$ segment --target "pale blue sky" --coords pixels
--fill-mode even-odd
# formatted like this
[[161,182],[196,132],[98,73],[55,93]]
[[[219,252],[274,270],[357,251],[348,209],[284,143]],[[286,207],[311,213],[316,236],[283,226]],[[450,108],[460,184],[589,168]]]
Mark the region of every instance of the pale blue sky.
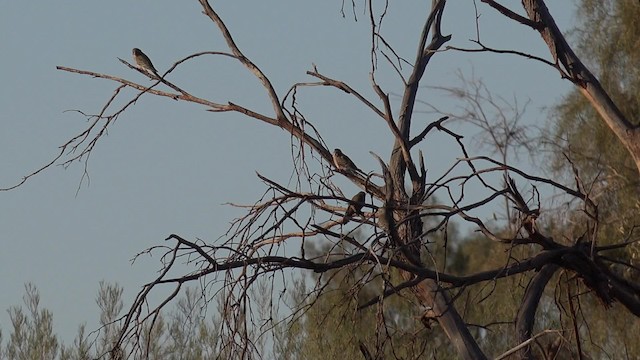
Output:
[[[0,257],[0,271],[3,275],[0,310],[22,304],[25,282],[33,282],[40,290],[43,306],[53,311],[55,329],[69,345],[79,324],[85,321],[94,330],[98,315],[95,299],[100,279],[124,285],[127,302],[156,274],[157,257],[131,266],[129,259],[145,248],[158,244],[170,233],[213,241],[225,232],[231,219],[242,214],[223,202],[250,203],[264,190],[254,171],[286,183],[290,176],[289,135],[238,115],[205,112],[203,107],[145,95],[110,128],[93,152],[89,164],[90,183],[84,183],[76,196],[83,169],[82,164],[51,168],[14,190],[0,193],[0,237],[4,245]],[[147,84],[148,80],[118,62],[118,57],[131,61],[131,48],[138,47],[147,53],[161,73],[179,59],[198,51],[227,51],[216,27],[203,15],[197,1],[4,1],[0,2],[0,106],[2,110],[0,138],[0,187],[12,186],[22,177],[50,160],[58,151],[58,146],[85,127],[85,119],[69,108],[96,114],[118,84],[56,70],[58,65],[110,74]],[[340,1],[235,1],[213,1],[242,50],[270,77],[281,98],[294,82],[313,81],[305,73],[314,62],[325,75],[344,80],[374,100],[378,100],[369,87],[369,26],[365,15],[358,9],[358,22],[340,17]],[[468,74],[471,68],[498,94],[533,99],[527,120],[542,125],[547,117],[540,109],[550,105],[570,88],[552,69],[535,62],[514,57],[477,54],[445,53],[435,58],[425,77],[427,85],[456,86],[455,72],[459,67]],[[363,168],[377,168],[367,151],[372,150],[387,158],[391,143],[386,125],[340,91],[316,88],[303,90],[302,108],[322,133],[330,148],[341,147]],[[272,114],[257,81],[239,65],[226,58],[202,57],[178,70],[170,80],[194,94],[219,102],[230,100]],[[539,35],[502,17],[480,3],[482,39],[495,48],[515,48],[550,58]],[[412,59],[428,1],[394,1],[383,26],[388,39],[405,58]],[[453,34],[451,45],[471,47],[475,26],[472,0],[450,1],[444,16],[444,32]],[[568,1],[548,1],[560,27],[566,31],[572,27],[573,3]],[[385,66],[378,77],[386,92],[401,93],[398,80]],[[0,311],[0,326],[6,336],[11,331],[8,313]],[[427,156],[445,146],[436,141],[423,147]],[[439,163],[440,152],[432,167],[447,167],[452,159]],[[426,124],[437,117],[425,114],[419,119]],[[419,99],[428,100],[429,93],[422,92]],[[345,145],[354,136],[359,141]],[[450,99],[443,106],[455,106]]]

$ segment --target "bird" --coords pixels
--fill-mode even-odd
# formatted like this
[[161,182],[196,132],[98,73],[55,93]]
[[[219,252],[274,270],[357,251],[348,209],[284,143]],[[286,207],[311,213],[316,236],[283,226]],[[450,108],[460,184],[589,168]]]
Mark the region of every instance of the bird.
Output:
[[383,207],[378,208],[377,213],[376,211],[377,225],[378,227],[387,233],[390,232],[392,220],[392,215],[391,213],[386,206],[381,206]]
[[141,50],[137,48],[133,48],[132,52],[134,60],[140,69],[146,72],[148,72],[158,77],[160,77],[158,73],[148,56],[141,51]]
[[341,151],[340,149],[336,148],[333,154],[333,161],[336,168],[340,171],[350,172],[354,172],[359,170],[350,158]]
[[348,206],[344,217],[345,221],[348,221],[348,218],[355,214],[363,215],[362,209],[365,204],[365,199],[366,193],[360,190],[351,200],[349,206]]

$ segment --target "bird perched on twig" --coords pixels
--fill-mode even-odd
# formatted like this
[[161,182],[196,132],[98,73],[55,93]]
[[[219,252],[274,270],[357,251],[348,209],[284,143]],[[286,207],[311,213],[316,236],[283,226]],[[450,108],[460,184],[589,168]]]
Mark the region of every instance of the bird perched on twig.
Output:
[[384,231],[388,233],[389,233],[391,229],[392,219],[392,214],[390,210],[385,206],[379,207],[376,213],[377,222],[377,226]]
[[333,161],[335,166],[339,171],[350,172],[355,172],[359,170],[350,158],[341,151],[340,149],[336,148],[333,153]]
[[365,201],[366,193],[362,191],[360,191],[352,198],[350,203],[345,212],[344,221],[346,223],[350,217],[356,214],[363,215],[362,210],[363,206],[365,205]]
[[160,78],[157,71],[153,65],[151,61],[147,55],[143,53],[140,49],[134,47],[132,51],[134,60],[140,69],[157,77]]
[[[133,48],[132,53],[133,53],[133,57],[138,69],[147,74],[150,78],[158,80],[164,84],[170,87],[179,93],[186,94],[182,89],[164,79],[156,70],[148,56],[141,51],[141,50],[137,48]],[[177,101],[177,96],[172,97]]]

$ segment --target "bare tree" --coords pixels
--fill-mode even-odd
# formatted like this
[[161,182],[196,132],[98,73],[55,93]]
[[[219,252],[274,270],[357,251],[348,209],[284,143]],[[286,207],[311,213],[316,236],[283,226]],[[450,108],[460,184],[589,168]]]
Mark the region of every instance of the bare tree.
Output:
[[[460,105],[453,111],[446,111],[442,109],[435,103],[428,101],[419,101],[428,107],[427,113],[434,113],[471,125],[479,131],[473,138],[479,150],[488,150],[492,156],[497,155],[499,161],[505,164],[517,162],[522,155],[534,156],[537,149],[535,137],[531,126],[524,124],[524,118],[530,99],[520,104],[516,96],[510,99],[494,95],[481,78],[477,78],[473,70],[470,78],[466,78],[462,71],[458,70],[457,75],[461,83],[459,86],[429,86],[428,88],[438,91],[454,99],[459,101]],[[512,217],[513,212],[509,200],[505,198],[503,214],[512,231],[515,223]],[[507,169],[504,175],[508,175]]]
[[[419,129],[413,119],[416,101],[423,76],[433,57],[444,51],[487,51],[514,54],[536,59],[554,67],[583,91],[640,165],[640,144],[638,131],[618,110],[594,77],[571,51],[542,0],[522,1],[527,18],[491,0],[482,1],[512,19],[539,32],[550,48],[553,60],[509,50],[492,49],[476,41],[480,48],[464,49],[444,46],[452,37],[441,32],[446,0],[434,0],[425,15],[414,59],[409,62],[399,55],[380,31],[389,4],[376,11],[371,1],[365,3],[371,29],[371,87],[379,99],[370,99],[345,82],[320,72],[315,66],[307,73],[314,81],[294,84],[281,99],[262,69],[241,51],[223,20],[207,0],[199,0],[204,14],[215,24],[225,40],[228,50],[195,53],[179,60],[163,74],[151,73],[121,60],[125,64],[156,80],[150,87],[114,76],[64,67],[60,70],[111,80],[120,84],[98,115],[88,116],[91,121],[87,129],[69,140],[51,164],[86,160],[109,126],[141,96],[152,95],[199,104],[214,113],[234,112],[284,130],[294,141],[292,148],[297,178],[293,189],[258,174],[267,188],[263,197],[247,208],[247,214],[235,221],[222,242],[192,241],[174,233],[166,238],[175,245],[148,249],[162,254],[162,268],[158,277],[144,286],[120,323],[122,329],[113,348],[128,354],[143,354],[145,334],[159,318],[161,309],[179,294],[184,284],[199,281],[206,300],[217,297],[224,308],[220,334],[225,340],[218,352],[241,358],[259,357],[260,343],[255,341],[255,328],[264,329],[264,324],[255,318],[256,310],[249,294],[262,278],[272,279],[291,268],[325,274],[338,269],[346,271],[357,265],[368,270],[360,281],[361,287],[380,275],[384,280],[384,289],[360,306],[381,306],[385,299],[407,289],[412,295],[419,320],[427,326],[436,321],[462,359],[482,359],[487,358],[454,302],[473,284],[490,283],[519,274],[531,274],[533,279],[527,287],[515,324],[519,339],[505,355],[518,351],[523,358],[532,358],[530,343],[539,336],[532,333],[535,315],[541,297],[552,276],[562,269],[578,282],[569,298],[572,305],[577,296],[595,296],[607,307],[618,300],[631,314],[640,315],[639,287],[607,268],[613,260],[602,253],[629,245],[633,233],[609,246],[599,246],[594,230],[572,239],[559,239],[539,226],[543,210],[538,191],[560,191],[581,204],[579,211],[588,229],[598,228],[597,206],[576,169],[574,186],[563,185],[551,179],[531,175],[501,160],[469,154],[460,135],[447,127],[447,115]],[[329,86],[350,95],[387,125],[395,146],[385,159],[372,153],[379,163],[380,173],[364,170],[327,146],[312,119],[298,108],[297,90],[313,86]],[[271,104],[272,114],[262,113],[234,102],[219,103],[195,96],[169,80],[171,73],[182,64],[206,54],[234,59],[258,79]],[[487,245],[505,248],[504,265],[488,270],[459,275],[439,271],[446,258],[435,258],[430,248],[435,233],[447,228],[453,218],[471,224],[485,237]],[[427,176],[428,163],[418,145],[437,131],[458,145],[459,156],[443,174]],[[505,200],[518,212],[511,230],[494,232],[479,215],[486,206]],[[394,111],[388,93],[376,81],[379,57],[393,67],[404,84],[399,104]],[[308,257],[303,250],[306,242],[350,243],[352,250],[346,253],[327,252],[321,256]],[[367,193],[365,204],[345,193],[332,181],[344,177]],[[367,231],[364,241],[344,231],[347,222]],[[113,105],[127,87],[140,91],[121,106]],[[149,295],[156,290],[170,293],[159,304],[149,305]],[[193,267],[186,274],[173,275],[182,260]],[[374,349],[364,346],[363,356],[375,358]],[[393,269],[401,274],[400,279],[385,276]],[[515,255],[516,248],[532,249],[524,255]],[[156,85],[167,84],[173,91],[157,90]],[[576,353],[582,353],[577,332],[575,340]],[[322,294],[323,287],[315,287],[314,294]],[[407,73],[399,64],[411,64]],[[287,244],[303,242],[300,249]],[[304,311],[296,308],[292,316]]]

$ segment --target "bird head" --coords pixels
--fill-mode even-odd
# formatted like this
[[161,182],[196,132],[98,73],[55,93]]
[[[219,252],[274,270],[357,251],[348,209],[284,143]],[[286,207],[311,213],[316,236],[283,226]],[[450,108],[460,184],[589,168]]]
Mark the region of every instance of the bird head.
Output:
[[143,53],[142,52],[141,50],[137,48],[133,48],[132,52],[134,56],[139,56]]
[[335,150],[334,148],[334,153],[338,155],[343,155],[342,151],[338,148],[336,148]]

